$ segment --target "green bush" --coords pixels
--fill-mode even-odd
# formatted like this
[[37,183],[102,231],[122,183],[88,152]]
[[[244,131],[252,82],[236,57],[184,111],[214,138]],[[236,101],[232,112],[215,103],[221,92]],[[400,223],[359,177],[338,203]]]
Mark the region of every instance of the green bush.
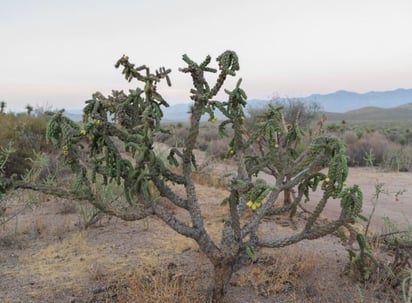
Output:
[[0,148],[7,148],[11,143],[15,150],[9,157],[7,162],[4,167],[4,173],[7,178],[11,177],[13,175],[20,177],[31,167],[31,163],[30,159],[34,157],[36,152],[45,152],[51,150],[51,145],[48,144],[45,137],[47,125],[47,121],[44,119],[22,114],[9,113],[0,115]]

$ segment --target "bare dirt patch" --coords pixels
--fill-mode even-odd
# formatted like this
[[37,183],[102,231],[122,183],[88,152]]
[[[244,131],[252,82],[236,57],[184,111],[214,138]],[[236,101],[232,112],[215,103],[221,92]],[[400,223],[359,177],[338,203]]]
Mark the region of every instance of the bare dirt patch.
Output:
[[[170,284],[169,293],[173,294],[173,289],[188,292],[183,295],[190,302],[202,302],[211,275],[212,267],[193,241],[177,234],[156,218],[135,222],[124,222],[114,218],[104,218],[88,229],[81,228],[82,214],[70,207],[72,201],[63,201],[41,195],[32,209],[26,209],[0,229],[0,302],[152,302],[141,293],[145,287],[177,281],[178,285]],[[359,302],[359,288],[351,279],[342,273],[349,258],[338,237],[332,235],[313,241],[305,241],[293,246],[276,250],[263,249],[257,252],[257,260],[235,274],[229,287],[228,302]],[[380,195],[372,224],[373,232],[379,232],[383,225],[382,217],[387,216],[402,227],[407,225],[407,219],[412,217],[412,173],[387,173],[374,170],[354,168],[350,170],[348,184],[359,184],[364,192],[364,213],[368,216],[373,206],[376,182],[385,183],[384,189],[392,193]],[[207,228],[215,240],[219,240],[226,209],[220,205],[227,192],[220,188],[213,188],[198,184],[199,199],[208,223]],[[261,234],[275,233],[281,236],[295,232],[291,226],[282,226],[282,217],[264,221]],[[9,195],[7,203],[7,213],[12,214],[22,208],[30,197],[38,194],[26,191]],[[365,302],[389,302],[389,295],[370,287],[362,291]],[[338,213],[338,202],[331,201],[326,213],[332,217]],[[404,189],[404,193],[396,197],[395,193]],[[161,279],[169,277],[166,282]]]

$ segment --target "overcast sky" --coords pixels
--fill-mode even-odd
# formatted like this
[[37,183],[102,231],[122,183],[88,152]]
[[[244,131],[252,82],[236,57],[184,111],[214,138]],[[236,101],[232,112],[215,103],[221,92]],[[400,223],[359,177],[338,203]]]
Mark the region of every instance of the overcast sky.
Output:
[[82,108],[84,103],[97,90],[106,95],[113,89],[136,88],[137,82],[127,83],[113,64],[125,53],[137,65],[146,64],[154,69],[163,66],[172,69],[172,89],[160,84],[163,95],[171,104],[189,102],[190,78],[177,70],[185,64],[180,58],[185,52],[196,61],[202,61],[209,53],[213,58],[229,48],[239,54],[241,68],[238,76],[243,78],[243,86],[250,99],[277,96],[299,97],[317,93],[328,93],[343,89],[359,92],[378,91],[412,87],[412,0],[406,0],[283,0],[203,0],[136,0],[132,1],[76,0],[0,0],[0,101],[6,101],[8,110],[21,111],[27,105],[69,109]]

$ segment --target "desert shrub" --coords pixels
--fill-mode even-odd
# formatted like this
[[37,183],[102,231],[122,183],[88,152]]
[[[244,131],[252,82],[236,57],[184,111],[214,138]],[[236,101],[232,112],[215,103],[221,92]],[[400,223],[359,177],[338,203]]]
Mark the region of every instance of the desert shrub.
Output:
[[163,125],[164,132],[157,133],[155,137],[156,142],[158,142],[166,144],[170,146],[174,146],[176,145],[177,137],[178,136],[180,131],[185,128],[184,124],[182,122],[179,122],[175,123],[168,123]]
[[347,147],[347,154],[349,158],[349,166],[379,166],[387,170],[394,171],[410,171],[412,168],[412,148],[406,144],[406,137],[403,135],[404,140],[397,143],[392,141],[390,133],[395,130],[388,130],[368,132],[362,131],[362,136],[358,136],[359,128],[352,131],[348,131],[343,134],[343,139]]
[[201,132],[199,140],[200,141],[212,142],[220,140],[221,138],[218,134],[217,129],[209,128],[204,128]]
[[410,146],[405,147],[403,146],[391,144],[389,145],[384,154],[382,165],[383,168],[390,171],[412,171],[412,147]]
[[327,130],[330,132],[337,132],[341,130],[341,125],[334,123],[330,124],[327,125]]
[[381,195],[393,195],[396,200],[406,189],[401,189],[395,192],[391,192],[384,189],[385,183],[379,183],[375,185],[375,193],[371,202],[373,206],[372,211],[367,219],[365,217],[366,225],[362,232],[354,229],[351,232],[356,235],[357,246],[348,248],[349,258],[350,262],[347,265],[347,273],[358,281],[362,282],[365,286],[369,286],[373,283],[377,289],[381,289],[390,294],[391,302],[398,302],[402,297],[404,302],[411,302],[412,296],[412,266],[411,262],[412,258],[412,228],[408,221],[406,229],[401,229],[392,221],[388,217],[384,217],[384,224],[381,234],[369,235],[368,232],[370,224]]
[[410,129],[406,129],[404,135],[405,138],[407,142],[407,144],[412,144],[412,133]]
[[156,140],[165,144],[169,146],[178,147],[183,147],[185,142],[186,141],[184,141],[187,136],[189,132],[187,128],[180,128],[182,127],[177,128],[174,126],[172,126],[168,129],[169,133],[162,133],[157,136]]
[[[377,132],[366,134],[359,140],[347,146],[347,153],[349,157],[349,165],[354,166],[358,166],[377,165],[381,164],[383,160],[385,151],[388,147],[389,143],[385,136]],[[373,163],[370,163],[370,157],[373,153]]]
[[387,137],[389,141],[396,143],[400,142],[399,141],[399,133],[398,133],[395,131],[390,131],[386,133],[386,137]]
[[409,128],[405,129],[401,127],[397,128],[387,128],[382,130],[382,132],[387,138],[391,142],[403,145],[408,145],[412,143],[412,134]]
[[357,127],[356,132],[357,139],[361,139],[363,137],[365,133],[365,129],[361,128],[358,128]]
[[283,109],[285,122],[289,124],[293,124],[297,121],[302,128],[306,128],[314,121],[318,119],[319,113],[321,107],[318,103],[314,102],[305,102],[301,100],[297,99],[286,99],[288,100],[272,99],[272,105],[276,107],[282,107]]
[[200,129],[199,138],[196,146],[201,150],[206,152],[206,156],[210,158],[219,159],[225,159],[230,148],[230,134],[232,133],[230,129],[227,132],[228,136],[223,136],[219,135],[218,128],[217,126],[209,122],[209,125]]
[[[205,152],[208,157],[219,159],[224,159],[226,155],[229,148],[230,139],[227,137],[223,137],[218,134],[218,127],[210,122],[206,122],[199,130],[199,135],[198,140],[196,143],[196,148],[200,150]],[[184,146],[185,142],[185,138],[187,138],[189,131],[187,127],[184,127],[182,123],[177,123],[175,124],[171,124],[166,126],[167,132],[159,133],[156,137],[156,141],[163,143],[171,147],[176,147],[180,148]]]
[[[301,128],[307,129],[315,121],[319,118],[319,112],[321,108],[319,104],[315,102],[305,102],[301,100],[297,99],[289,99],[285,100],[278,98],[273,98],[270,103],[273,106],[277,108],[281,107],[284,114],[284,118],[286,122],[291,125],[298,122]],[[246,127],[252,130],[258,121],[258,116],[267,111],[268,107],[267,106],[262,108],[248,108],[248,116],[246,120]]]
[[11,143],[15,150],[10,156],[4,168],[5,177],[9,177],[13,175],[22,176],[31,166],[30,158],[33,158],[36,152],[43,151],[47,151],[51,150],[51,146],[46,141],[46,135],[47,121],[44,119],[26,115],[9,113],[0,116],[0,129],[2,130],[0,133],[0,147],[6,147]]
[[230,140],[224,139],[220,140],[214,141],[213,142],[208,144],[208,146],[206,150],[206,155],[209,157],[222,160],[227,158],[229,150],[230,150]]
[[359,137],[356,135],[358,134],[353,131],[348,131],[344,134],[343,139],[343,140],[347,146],[349,146],[356,143],[361,137]]

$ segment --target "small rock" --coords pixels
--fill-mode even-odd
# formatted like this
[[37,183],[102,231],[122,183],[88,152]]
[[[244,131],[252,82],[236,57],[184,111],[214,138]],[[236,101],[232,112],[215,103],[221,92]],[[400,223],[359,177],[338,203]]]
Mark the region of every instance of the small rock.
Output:
[[96,287],[94,290],[93,288],[93,293],[96,294],[98,294],[106,291],[105,287],[100,286]]

